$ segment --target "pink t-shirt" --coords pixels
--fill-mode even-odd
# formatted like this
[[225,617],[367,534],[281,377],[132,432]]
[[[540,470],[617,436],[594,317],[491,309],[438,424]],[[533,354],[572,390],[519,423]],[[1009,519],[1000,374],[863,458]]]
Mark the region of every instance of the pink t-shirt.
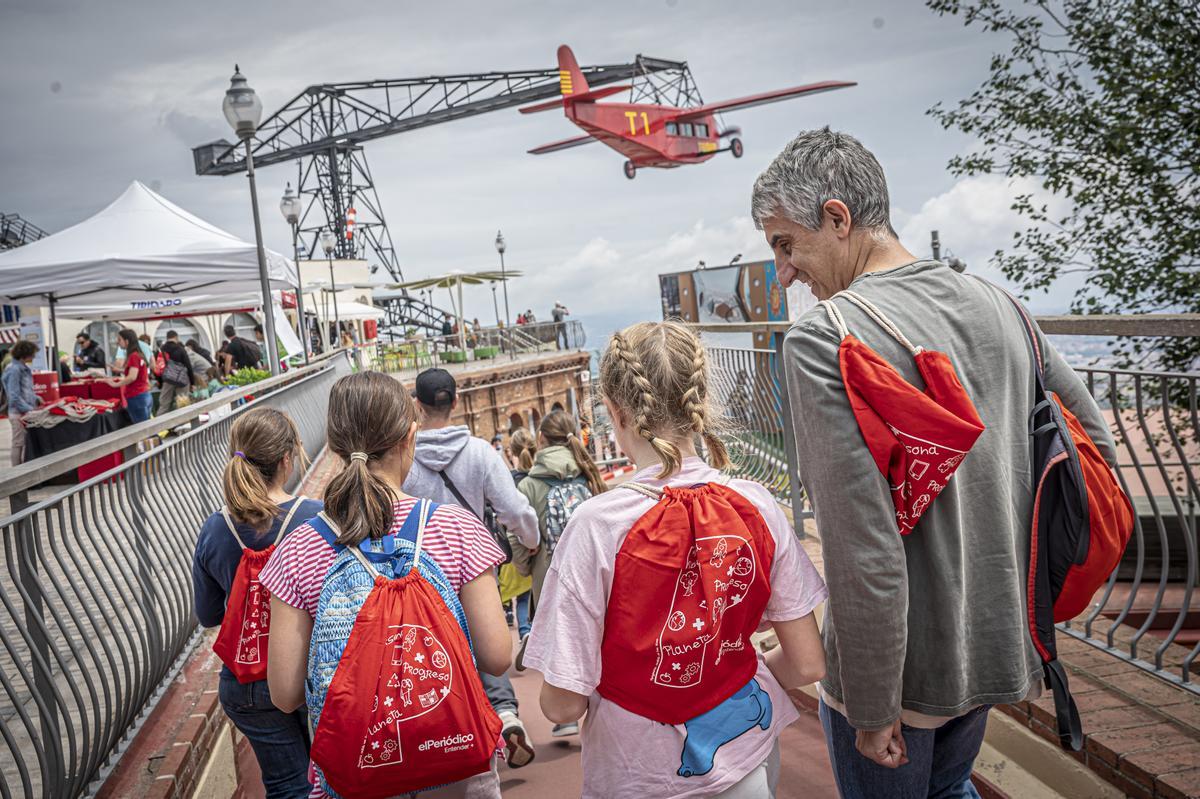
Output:
[[[422,546],[443,571],[456,594],[467,583],[504,561],[504,555],[491,534],[471,512],[456,505],[445,504],[438,507],[427,521]],[[260,573],[260,581],[272,596],[293,607],[304,610],[314,617],[326,574],[338,554],[307,522],[286,536]],[[396,534],[418,500],[408,497],[394,503],[392,533]],[[319,799],[328,796],[321,788],[310,763],[309,778],[313,786],[308,798]]]
[[[574,512],[557,547],[544,586],[524,660],[528,666],[542,672],[548,684],[589,697],[589,708],[582,727],[584,797],[621,796],[706,796],[725,790],[743,778],[768,757],[780,732],[798,718],[797,711],[760,656],[753,702],[770,704],[747,726],[740,719],[716,720],[716,724],[667,725],[650,720],[603,699],[595,690],[601,678],[601,644],[616,555],[630,529],[654,504],[649,497],[628,489],[615,489],[588,500]],[[764,612],[763,621],[792,621],[810,613],[828,596],[823,581],[796,539],[791,525],[767,489],[753,481],[733,480],[729,485],[756,505],[777,543],[771,573],[772,594]],[[659,467],[639,471],[631,479],[649,485],[682,487],[715,481],[719,473],[697,458],[689,458],[666,483],[653,478]],[[685,746],[692,725],[693,739]]]

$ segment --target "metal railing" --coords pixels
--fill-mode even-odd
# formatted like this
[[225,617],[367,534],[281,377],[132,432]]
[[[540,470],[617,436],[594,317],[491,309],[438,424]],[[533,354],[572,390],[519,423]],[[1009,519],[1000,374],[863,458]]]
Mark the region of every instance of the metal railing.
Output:
[[[1196,674],[1200,674],[1200,609],[1196,599],[1200,568],[1200,422],[1197,392],[1200,373],[1078,368],[1079,372],[1106,416],[1118,448],[1117,476],[1137,511],[1135,528],[1123,559],[1084,616],[1058,626],[1061,631],[1200,695]],[[765,332],[773,335],[775,350],[707,346],[718,398],[724,403],[730,445],[737,473],[767,485],[779,500],[794,508],[798,535],[803,531],[801,519],[811,517],[811,509],[796,470],[796,456],[785,382],[779,372],[781,347],[787,324],[696,325],[704,333]],[[1191,314],[1102,317],[1048,317],[1037,320],[1051,333],[1061,335],[1130,335],[1187,336],[1200,334],[1200,316]]]
[[1181,632],[1200,632],[1200,607],[1194,603],[1200,564],[1197,547],[1200,515],[1200,420],[1197,391],[1200,374],[1088,368],[1078,370],[1109,420],[1118,449],[1118,480],[1135,507],[1135,527],[1124,557],[1087,614],[1059,628],[1131,663],[1200,694],[1196,679],[1200,643],[1185,642]]
[[393,372],[493,359],[508,355],[513,356],[537,352],[575,349],[582,348],[587,341],[581,322],[565,321],[560,323],[549,322],[503,328],[489,327],[470,331],[465,335],[467,350],[463,351],[463,341],[458,334],[435,336],[416,336],[406,339],[380,338],[377,343],[377,356],[380,370]]
[[[248,408],[266,405],[285,411],[296,421],[310,457],[323,447],[328,393],[336,378],[350,371],[344,352],[320,362],[140,424],[21,467],[0,483],[0,492],[9,496],[13,513],[0,521],[0,796],[74,798],[92,791],[109,771],[197,638],[190,567],[198,531],[206,518],[221,505],[220,476],[225,463],[229,430],[235,418]],[[172,423],[196,421],[200,412],[212,413],[208,422],[135,456],[117,468],[29,505],[26,492],[35,481],[75,468],[83,459],[117,451]]]
[[725,414],[722,436],[729,448],[735,474],[760,483],[767,487],[777,499],[792,508],[797,533],[803,535],[803,519],[813,516],[796,470],[795,442],[791,429],[791,415],[782,412],[785,405],[783,380],[777,369],[779,361],[775,350],[709,346],[708,351],[713,391]]

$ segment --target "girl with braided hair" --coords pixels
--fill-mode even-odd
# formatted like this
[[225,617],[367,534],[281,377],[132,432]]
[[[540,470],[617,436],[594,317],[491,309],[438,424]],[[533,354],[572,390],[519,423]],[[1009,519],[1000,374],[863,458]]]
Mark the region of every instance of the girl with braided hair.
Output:
[[[679,322],[639,323],[614,334],[601,360],[599,385],[618,443],[638,468],[630,481],[584,502],[571,517],[548,567],[523,663],[545,676],[540,699],[544,715],[559,725],[583,720],[583,796],[773,796],[779,769],[778,735],[800,716],[788,696],[824,676],[824,656],[813,612],[827,595],[823,582],[795,538],[791,523],[763,485],[722,475],[730,460],[721,438],[705,350],[696,335]],[[780,645],[763,657],[749,638],[765,622],[773,627]],[[697,454],[697,439],[704,442],[708,463]]]

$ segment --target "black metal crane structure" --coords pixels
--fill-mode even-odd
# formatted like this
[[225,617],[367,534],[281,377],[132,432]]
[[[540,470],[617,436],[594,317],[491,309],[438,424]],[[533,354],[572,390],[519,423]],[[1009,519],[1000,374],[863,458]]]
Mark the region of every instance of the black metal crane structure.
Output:
[[[547,69],[318,84],[306,88],[261,124],[251,145],[256,169],[289,161],[298,161],[298,191],[305,205],[298,228],[303,251],[311,258],[318,254],[320,232],[328,228],[336,233],[335,257],[374,260],[397,282],[405,279],[365,155],[364,144],[374,139],[556,97],[560,93],[559,69]],[[582,67],[590,86],[629,81],[634,102],[651,100],[680,106],[702,104],[686,62],[638,56],[630,63]],[[241,145],[219,140],[192,148],[197,175],[230,175],[246,171]],[[387,300],[388,323],[437,327],[442,313],[411,297]],[[351,232],[346,228],[349,210],[355,210]]]
[[49,235],[46,231],[27,221],[18,214],[0,212],[0,250],[11,249],[44,238]]

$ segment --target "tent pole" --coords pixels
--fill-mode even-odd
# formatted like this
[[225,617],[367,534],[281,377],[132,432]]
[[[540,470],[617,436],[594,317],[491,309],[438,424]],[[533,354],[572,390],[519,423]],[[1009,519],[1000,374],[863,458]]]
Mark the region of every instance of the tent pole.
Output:
[[49,296],[49,308],[51,335],[50,339],[53,343],[53,356],[48,361],[47,369],[57,372],[58,364],[58,359],[59,345],[56,312],[56,303],[55,296],[52,292]]
[[465,312],[463,304],[463,282],[461,278],[457,281],[459,324],[459,334],[461,350],[465,360],[467,352],[465,330]]

